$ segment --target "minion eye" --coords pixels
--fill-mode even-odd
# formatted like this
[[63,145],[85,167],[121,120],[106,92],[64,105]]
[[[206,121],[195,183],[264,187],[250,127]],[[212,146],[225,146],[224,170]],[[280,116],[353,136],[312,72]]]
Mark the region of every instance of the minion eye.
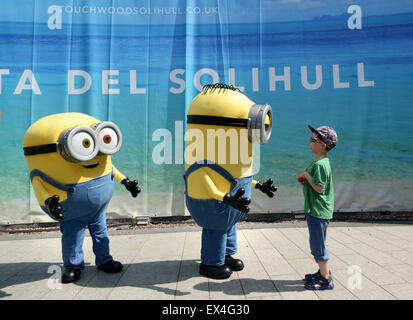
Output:
[[71,141],[71,149],[75,154],[80,156],[83,157],[87,157],[93,154],[94,148],[94,140],[92,136],[87,132],[81,132],[75,133],[72,138]]
[[96,147],[96,141],[95,135],[92,129],[88,127],[84,126],[80,126],[68,130],[62,135],[59,141],[58,146],[58,151],[65,160],[73,162],[88,161],[92,159],[97,155],[98,151]]
[[104,134],[103,141],[105,144],[110,144],[112,140],[112,139],[111,135],[106,134],[105,136]]
[[101,142],[101,146],[104,146],[104,149],[111,150],[115,149],[118,144],[118,138],[117,134],[113,129],[109,128],[104,128],[99,132],[98,137],[98,141]]
[[250,121],[249,126],[249,138],[250,142],[263,144],[267,143],[271,135],[272,127],[272,108],[268,105],[253,105],[250,110],[248,117]]
[[82,144],[84,148],[89,148],[91,146],[91,142],[88,138],[84,138],[86,139],[83,139]]
[[122,136],[120,131],[118,127],[114,123],[110,122],[103,122],[98,124],[95,129],[97,133],[97,138],[100,152],[104,154],[113,154],[117,152],[120,148],[122,143]]

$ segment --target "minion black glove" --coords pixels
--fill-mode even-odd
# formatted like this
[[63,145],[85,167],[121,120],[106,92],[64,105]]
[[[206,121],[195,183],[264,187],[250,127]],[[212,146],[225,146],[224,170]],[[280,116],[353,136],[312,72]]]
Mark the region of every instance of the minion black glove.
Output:
[[127,178],[126,178],[121,181],[121,182],[131,194],[133,197],[137,197],[137,196],[141,191],[141,190],[138,186],[138,181],[136,180],[131,181]]
[[59,198],[60,199],[58,195],[53,195],[55,196],[50,197],[45,200],[45,204],[48,210],[57,220],[61,220],[63,219],[62,208],[59,202]]
[[274,192],[278,191],[277,190],[277,187],[273,186],[273,181],[272,179],[268,179],[265,183],[261,183],[260,181],[257,181],[255,188],[260,190],[271,198],[274,196]]
[[245,188],[241,188],[237,190],[237,192],[233,195],[232,196],[229,192],[224,196],[223,201],[225,203],[244,213],[248,213],[249,209],[248,205],[249,205],[251,201],[250,198],[242,197],[242,196],[245,192]]

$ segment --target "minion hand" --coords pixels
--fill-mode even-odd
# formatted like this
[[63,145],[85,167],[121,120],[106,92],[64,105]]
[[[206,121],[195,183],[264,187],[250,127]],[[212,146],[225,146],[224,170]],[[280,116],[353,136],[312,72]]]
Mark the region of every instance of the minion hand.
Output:
[[265,183],[261,183],[260,181],[257,181],[257,183],[255,187],[256,188],[260,190],[271,198],[274,196],[274,192],[278,191],[277,190],[277,187],[273,186],[273,181],[272,179],[268,179]]
[[131,192],[131,194],[133,197],[137,197],[137,196],[141,191],[141,190],[138,186],[138,181],[136,180],[130,181],[127,177],[120,182],[126,187],[127,190]]
[[45,200],[45,204],[48,210],[57,220],[61,220],[63,219],[62,208],[60,204],[59,203],[59,196],[57,195],[53,195],[55,196],[50,197]]
[[226,194],[223,199],[223,202],[239,210],[244,213],[248,213],[249,209],[248,205],[249,205],[251,201],[250,198],[242,197],[242,196],[245,192],[245,188],[241,188],[237,190],[237,191],[233,196],[229,193]]

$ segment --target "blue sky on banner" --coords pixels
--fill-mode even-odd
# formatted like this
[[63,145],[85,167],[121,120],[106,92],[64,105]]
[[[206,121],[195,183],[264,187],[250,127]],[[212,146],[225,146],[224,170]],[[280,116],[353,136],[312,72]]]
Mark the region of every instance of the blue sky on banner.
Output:
[[88,23],[105,24],[109,23],[122,24],[149,24],[204,23],[249,23],[295,21],[310,20],[317,17],[329,15],[334,16],[346,13],[349,6],[353,4],[359,5],[363,10],[363,16],[382,15],[393,14],[413,11],[413,0],[361,0],[357,1],[349,0],[263,0],[259,1],[243,0],[229,0],[225,1],[211,0],[168,0],[34,0],[19,0],[19,5],[13,0],[3,0],[0,5],[0,21],[27,22],[41,22],[50,17],[51,12],[59,6],[61,10],[63,23]]

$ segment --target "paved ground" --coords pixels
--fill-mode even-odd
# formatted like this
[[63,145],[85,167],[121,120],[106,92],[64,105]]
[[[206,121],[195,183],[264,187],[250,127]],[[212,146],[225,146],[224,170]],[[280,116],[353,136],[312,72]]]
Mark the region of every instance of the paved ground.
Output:
[[401,299],[413,299],[413,224],[386,224],[330,223],[327,245],[331,256],[330,265],[336,285],[334,290],[319,292],[308,291],[304,288],[302,279],[305,273],[317,271],[317,267],[310,254],[308,240],[308,232],[304,221],[297,223],[257,224],[240,224],[238,232],[239,252],[236,256],[245,262],[245,270],[234,272],[230,279],[222,280],[212,280],[198,275],[201,233],[199,228],[158,229],[111,232],[111,254],[125,265],[121,274],[105,274],[95,268],[91,239],[87,236],[84,243],[86,268],[82,273],[81,280],[73,284],[60,284],[53,280],[61,271],[60,234],[56,233],[44,235],[12,236],[0,236],[0,299],[76,299],[121,299],[212,300],[221,299],[225,300],[266,299],[285,300],[308,299],[382,299],[386,300]]

